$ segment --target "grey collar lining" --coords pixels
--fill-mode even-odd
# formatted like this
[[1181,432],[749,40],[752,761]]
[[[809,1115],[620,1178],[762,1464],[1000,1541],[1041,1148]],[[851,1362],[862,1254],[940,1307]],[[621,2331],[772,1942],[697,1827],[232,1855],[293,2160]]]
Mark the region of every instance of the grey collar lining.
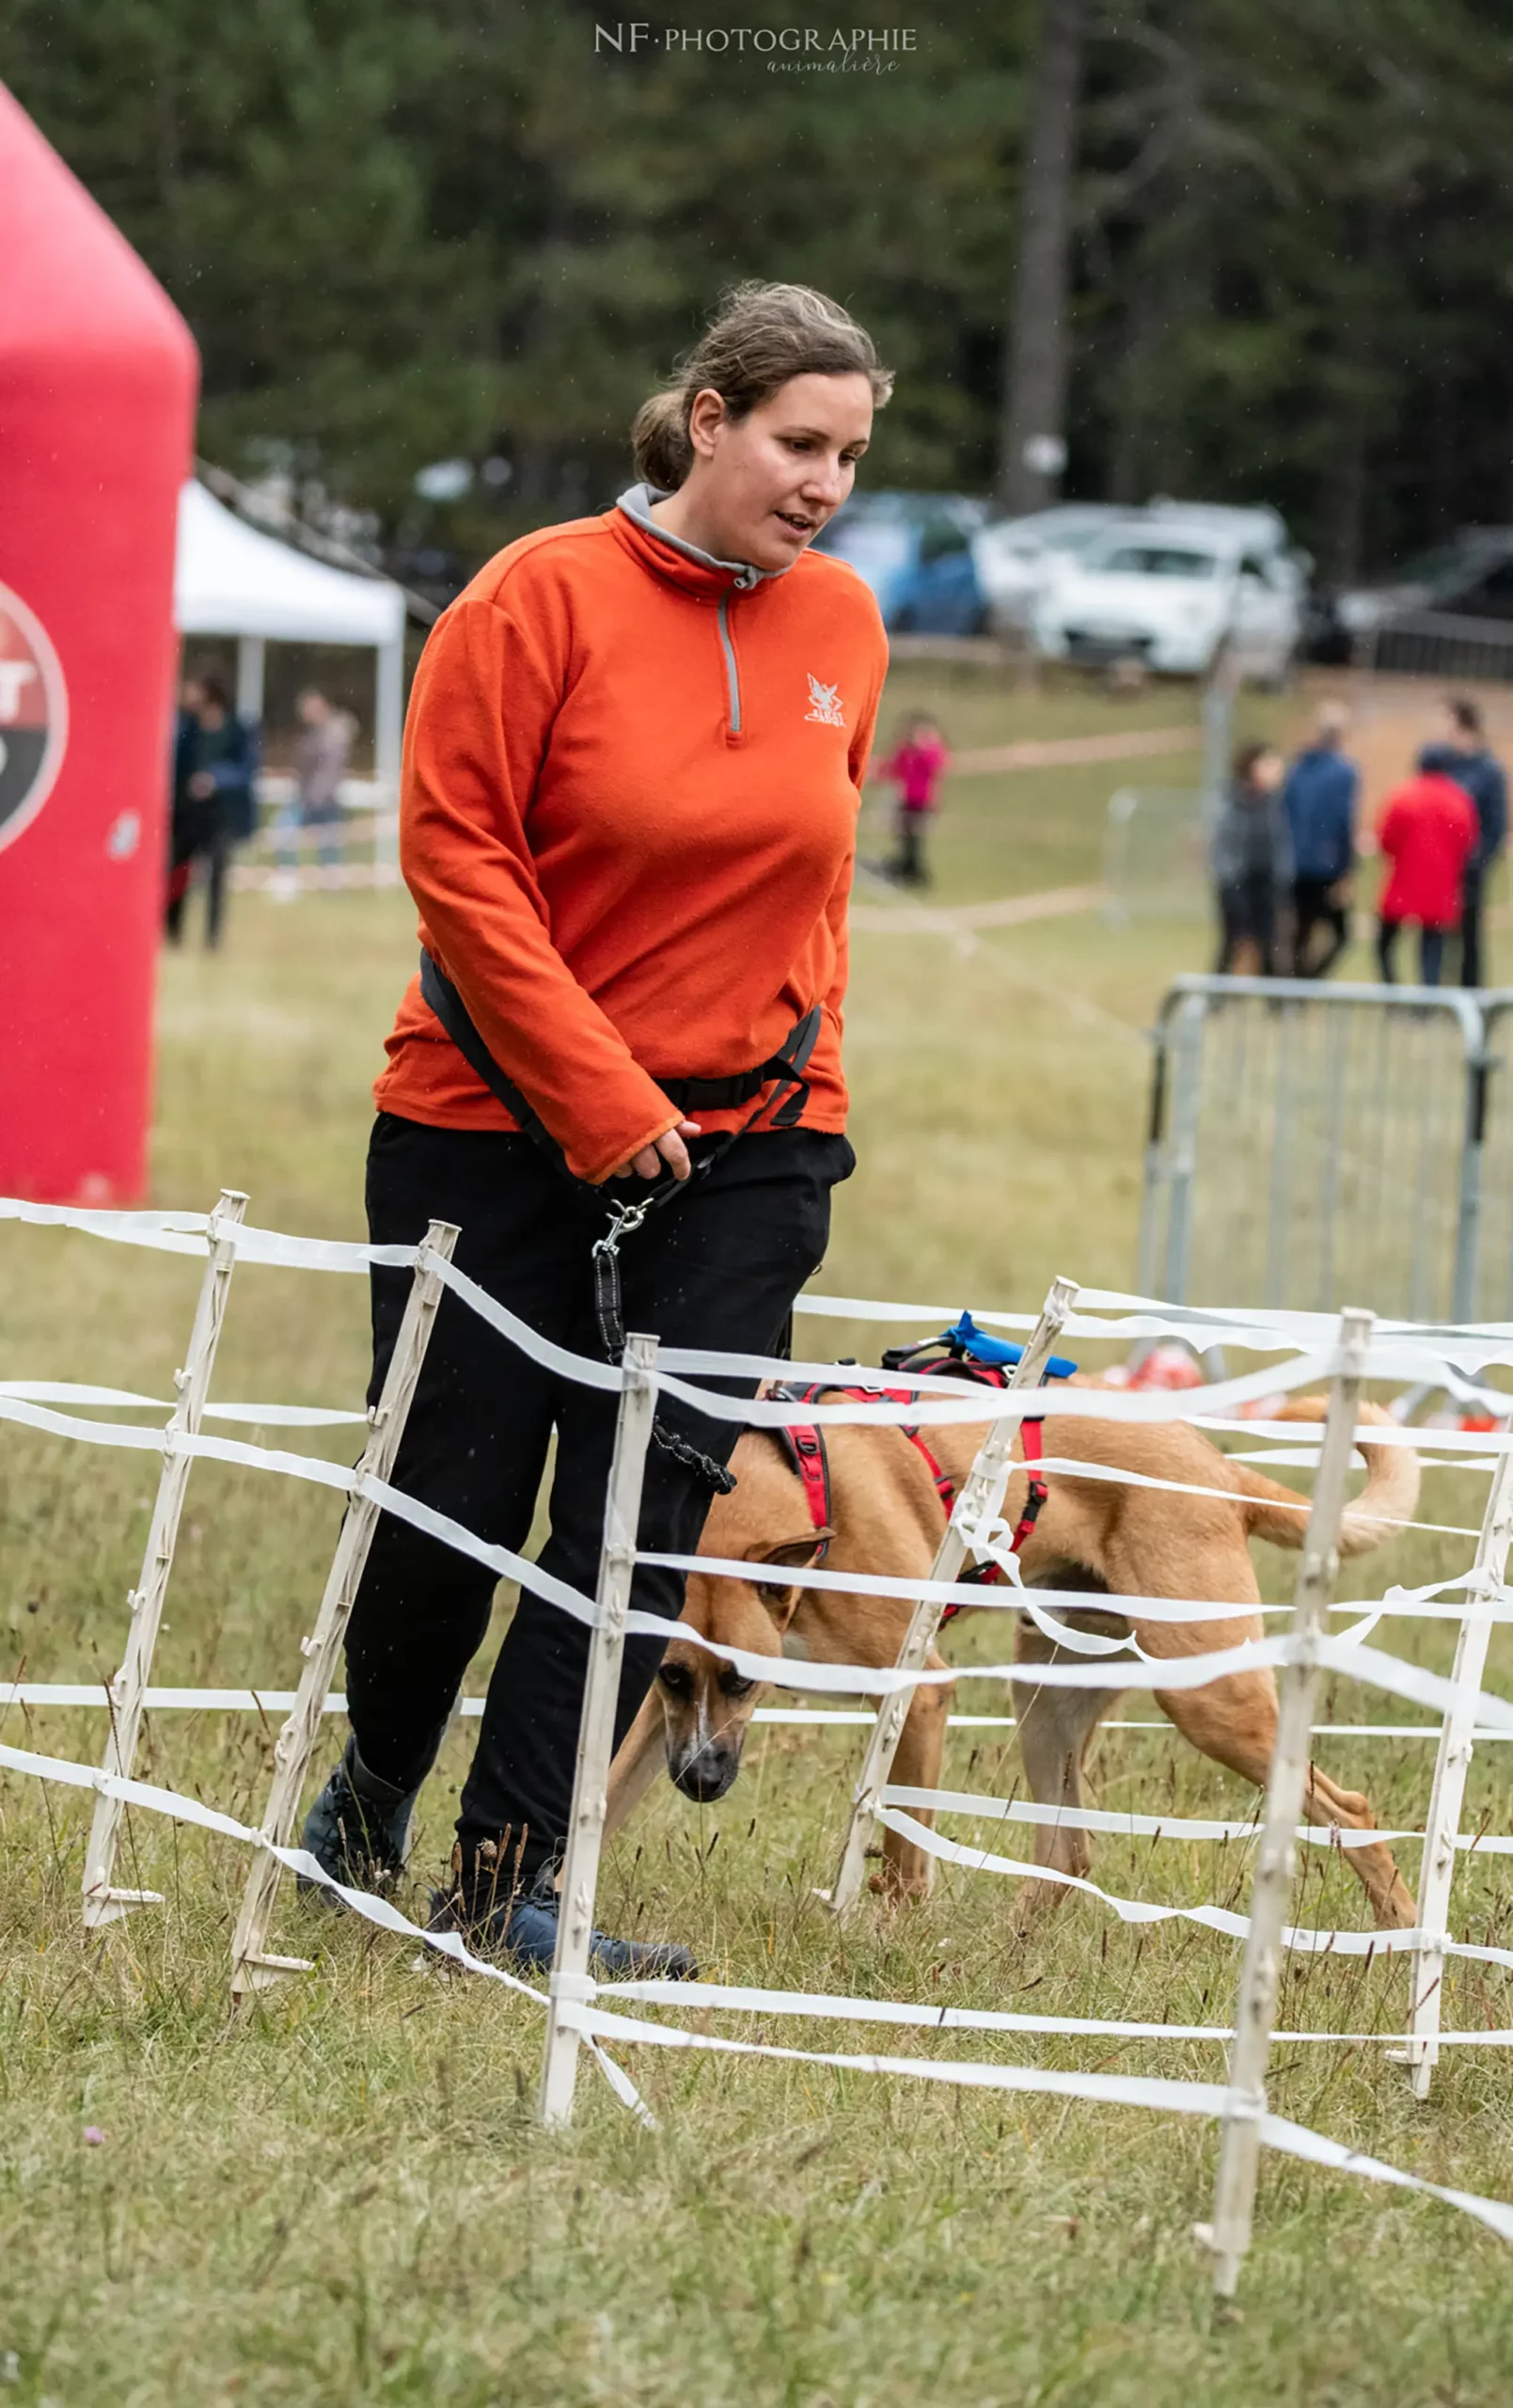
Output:
[[616,506],[649,535],[700,566],[732,574],[741,590],[749,590],[760,580],[780,577],[786,570],[764,570],[748,562],[719,559],[700,549],[670,531],[651,516],[651,504],[671,497],[643,481],[631,486],[618,498]]

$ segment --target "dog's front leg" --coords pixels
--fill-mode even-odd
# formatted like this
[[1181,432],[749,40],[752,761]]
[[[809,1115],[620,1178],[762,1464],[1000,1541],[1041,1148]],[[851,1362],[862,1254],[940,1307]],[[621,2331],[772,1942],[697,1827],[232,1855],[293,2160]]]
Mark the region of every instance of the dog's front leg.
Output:
[[658,1689],[654,1682],[613,1760],[609,1775],[605,1837],[612,1837],[628,1818],[654,1779],[666,1753],[665,1718]]
[[[1032,1801],[1077,1814],[1083,1806],[1082,1778],[1088,1748],[1099,1721],[1114,1703],[1114,1691],[1048,1687],[1027,1677],[1014,1681],[1012,1688],[1022,1761]],[[1034,1836],[1034,1861],[1038,1866],[1085,1878],[1092,1852],[1086,1832],[1075,1823],[1037,1824]],[[1016,1637],[1015,1660],[1028,1666],[1078,1660],[1021,1616]],[[1021,1911],[1030,1920],[1067,1893],[1058,1884],[1027,1882]]]
[[[938,1787],[945,1735],[954,1687],[943,1684],[917,1688],[898,1743],[891,1778],[898,1785],[932,1789]],[[934,1861],[925,1851],[890,1830],[884,1832],[882,1869],[871,1885],[877,1893],[899,1902],[926,1897],[931,1886]],[[910,1809],[913,1818],[932,1828],[936,1817],[932,1809]],[[943,1671],[943,1660],[933,1650],[927,1661],[929,1670]]]

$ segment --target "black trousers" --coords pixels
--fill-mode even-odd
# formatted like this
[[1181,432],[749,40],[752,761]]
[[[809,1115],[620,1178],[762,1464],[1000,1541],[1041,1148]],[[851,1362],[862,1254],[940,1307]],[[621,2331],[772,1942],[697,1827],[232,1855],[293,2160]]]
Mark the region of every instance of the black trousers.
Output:
[[[1439,987],[1442,977],[1445,931],[1420,925],[1420,984],[1426,987]],[[1382,918],[1379,923],[1378,941],[1379,962],[1383,982],[1395,983],[1395,952],[1403,922]]]
[[[1331,899],[1338,880],[1298,877],[1293,885],[1294,974],[1300,977],[1323,977],[1331,971],[1348,942],[1348,925],[1347,908]],[[1314,930],[1320,926],[1326,930],[1324,949],[1316,955],[1312,951]]]
[[900,883],[912,886],[929,885],[930,876],[923,850],[925,813],[901,806],[895,818],[898,850],[891,867],[891,874]]
[[1255,945],[1259,960],[1259,975],[1270,977],[1277,974],[1277,895],[1269,871],[1250,874],[1239,879],[1221,885],[1218,892],[1221,928],[1221,944],[1216,965],[1217,974],[1230,974],[1240,943],[1248,941]]
[[[440,1305],[397,1462],[394,1482],[489,1541],[520,1552],[527,1543],[554,1430],[557,1451],[543,1568],[593,1596],[617,1405],[614,1395],[556,1377],[446,1293]],[[674,1346],[772,1354],[799,1290],[824,1259],[833,1186],[851,1173],[855,1159],[845,1137],[797,1129],[741,1136],[709,1173],[625,1240],[621,1257],[625,1326]],[[592,1359],[605,1358],[593,1313],[590,1248],[608,1224],[599,1194],[570,1183],[525,1135],[446,1131],[380,1114],[370,1147],[366,1204],[373,1243],[415,1243],[433,1217],[458,1224],[457,1266],[541,1333]],[[387,1514],[381,1515],[346,1640],[349,1714],[362,1761],[382,1779],[411,1788],[430,1770],[466,1669],[488,1631],[496,1576],[484,1567]],[[566,1834],[588,1650],[588,1630],[559,1609],[523,1590],[496,1661],[458,1823],[465,1872],[487,1841],[524,1884],[559,1853]],[[712,1498],[706,1482],[654,1444],[648,1452],[638,1541],[649,1551],[693,1553]],[[371,1284],[376,1402],[411,1283],[408,1273],[374,1269]],[[733,1450],[740,1426],[663,1399],[659,1418],[721,1463]],[[625,1649],[615,1739],[623,1737],[654,1675],[662,1646],[633,1638]],[[632,1605],[673,1621],[683,1607],[680,1575],[638,1567]],[[752,1394],[755,1383],[718,1382],[726,1393]]]
[[1459,983],[1462,988],[1478,989],[1483,984],[1482,932],[1485,872],[1481,866],[1472,863],[1464,873],[1460,939]]
[[193,799],[176,807],[172,818],[168,895],[165,918],[166,937],[176,945],[181,942],[189,889],[197,862],[205,861],[206,904],[205,943],[213,950],[219,945],[224,921],[227,875],[234,844],[220,797],[202,800]]

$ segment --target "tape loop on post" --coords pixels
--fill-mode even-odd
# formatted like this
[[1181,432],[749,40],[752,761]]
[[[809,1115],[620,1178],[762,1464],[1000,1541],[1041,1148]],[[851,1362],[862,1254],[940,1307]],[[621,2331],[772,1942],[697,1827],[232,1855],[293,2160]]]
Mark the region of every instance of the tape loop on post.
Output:
[[1224,2119],[1230,2123],[1261,2125],[1269,2111],[1264,2094],[1252,2091],[1227,2092],[1223,2113]]
[[577,2004],[588,2004],[597,1995],[599,1986],[591,1975],[554,1971],[549,1974],[548,1994],[552,1999]]

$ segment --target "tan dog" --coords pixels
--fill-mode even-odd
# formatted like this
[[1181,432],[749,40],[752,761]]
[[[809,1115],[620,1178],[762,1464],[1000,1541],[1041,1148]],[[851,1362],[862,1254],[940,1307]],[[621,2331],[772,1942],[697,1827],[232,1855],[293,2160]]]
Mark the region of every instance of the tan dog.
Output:
[[[1234,1602],[1233,1618],[1178,1624],[1111,1609],[1067,1611],[1075,1626],[1135,1637],[1145,1654],[1168,1660],[1231,1647],[1264,1635],[1249,1538],[1300,1547],[1307,1500],[1220,1450],[1192,1427],[1050,1417],[1044,1422],[1045,1455],[1115,1466],[1223,1495],[1187,1495],[1050,1471],[1048,1500],[1020,1557],[1026,1584],[1138,1596]],[[699,1551],[752,1563],[751,1580],[690,1575],[682,1626],[752,1654],[881,1667],[894,1662],[910,1612],[906,1605],[866,1595],[796,1587],[782,1573],[813,1562],[819,1546],[797,1480],[770,1434],[748,1430],[732,1458],[738,1486],[714,1502]],[[611,1769],[608,1828],[622,1824],[664,1760],[674,1784],[696,1800],[721,1798],[734,1781],[752,1710],[767,1690],[697,1646],[675,1639]],[[828,1428],[832,1527],[826,1569],[925,1578],[942,1530],[942,1506],[922,1455],[897,1427],[858,1424]],[[1260,1667],[1193,1690],[1155,1691],[1156,1701],[1192,1746],[1261,1787],[1267,1782],[1278,1712],[1272,1671]],[[1047,1688],[1025,1676],[1013,1686],[1027,1782],[1035,1802],[1077,1810],[1089,1742],[1118,1691]],[[1344,1516],[1338,1551],[1352,1558],[1381,1545],[1416,1508],[1420,1465],[1410,1448],[1363,1446],[1368,1484]],[[937,1787],[952,1690],[945,1683],[915,1692],[892,1774],[899,1786]],[[1415,1906],[1385,1844],[1346,1850],[1381,1927],[1411,1926]],[[1369,1802],[1311,1768],[1306,1814],[1320,1827],[1374,1828]],[[927,1890],[931,1861],[920,1848],[886,1833],[881,1888],[900,1896]],[[1082,1876],[1092,1859],[1086,1833],[1075,1828],[1037,1827],[1036,1862]],[[928,1434],[936,1455],[959,1490],[986,1431],[978,1424],[937,1427]],[[1021,1616],[1014,1656],[1027,1666],[1068,1657]],[[1299,1399],[1285,1406],[1284,1418],[1318,1422],[1325,1401]],[[1004,1516],[1012,1525],[1024,1506],[1023,1472],[1011,1478]],[[1363,1403],[1360,1420],[1389,1421],[1382,1409]]]

